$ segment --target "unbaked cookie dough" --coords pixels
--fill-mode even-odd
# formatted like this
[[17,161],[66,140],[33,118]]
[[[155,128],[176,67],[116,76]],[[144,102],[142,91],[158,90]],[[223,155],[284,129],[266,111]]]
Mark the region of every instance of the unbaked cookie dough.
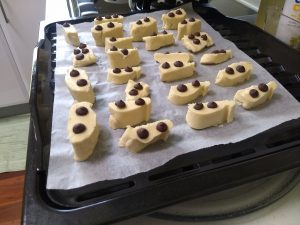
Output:
[[132,43],[133,39],[132,37],[123,37],[119,38],[113,37],[109,37],[111,38],[105,38],[105,51],[106,51],[114,46],[118,48],[125,49],[132,49],[133,47]]
[[126,100],[136,100],[139,98],[148,97],[150,93],[150,89],[149,85],[143,82],[136,82],[132,80],[129,80],[126,87],[125,91],[126,95]]
[[63,26],[65,41],[69,44],[74,45],[72,46],[78,47],[80,43],[80,42],[77,30],[76,29],[74,26],[68,23],[64,23]]
[[72,56],[73,66],[76,67],[82,67],[91,65],[95,63],[96,63],[96,57],[93,52],[90,48],[87,48],[87,45],[83,43],[80,43],[78,48],[74,49],[73,52]]
[[232,58],[232,52],[229,48],[229,50],[214,50],[213,52],[204,54],[201,58],[200,61],[201,64],[210,65],[212,65],[219,64],[228,60]]
[[114,46],[107,51],[108,59],[109,62],[111,67],[114,68],[123,68],[137,66],[140,64],[140,59],[138,51],[136,48],[132,49],[119,49]]
[[234,117],[235,102],[230,100],[222,100],[224,101],[219,101],[204,103],[199,103],[201,102],[190,104],[188,106],[188,110],[186,116],[186,121],[189,126],[194,129],[202,129],[210,127],[219,125],[224,123],[228,123],[233,121]]
[[115,84],[124,84],[128,82],[130,80],[135,80],[140,78],[141,74],[141,67],[139,66],[137,67],[127,67],[123,69],[117,68],[112,69],[108,69],[108,73],[107,80]]
[[194,53],[195,53],[199,52],[205,48],[212,46],[214,43],[213,39],[205,32],[196,32],[196,33],[188,35],[184,35],[182,39],[183,44],[185,48]]
[[145,42],[145,49],[149,51],[151,51],[159,49],[163,47],[172,45],[176,42],[172,33],[168,33],[165,31],[164,30],[161,34],[153,33],[152,36],[149,36],[143,37],[143,41]]
[[176,61],[188,62],[192,62],[193,61],[193,57],[192,54],[185,52],[177,52],[171,53],[168,52],[164,53],[154,53],[154,60],[159,63],[169,62],[170,63],[174,63]]
[[91,84],[85,71],[81,69],[71,67],[71,68],[67,70],[67,72],[65,76],[65,82],[67,86],[70,93],[76,102],[89,102],[93,104],[95,101],[95,97]]
[[67,127],[68,137],[72,145],[74,152],[74,159],[77,161],[82,161],[87,160],[91,156],[98,141],[99,131],[99,127],[97,123],[96,117],[96,113],[91,109],[92,104],[88,102],[80,102],[72,105],[69,112],[68,123]]
[[135,22],[131,22],[130,25],[130,36],[134,37],[133,38],[133,41],[138,42],[139,42],[143,41],[143,37],[153,35],[151,34],[156,33],[158,32],[157,27],[157,23],[155,19],[151,17],[146,17],[144,18],[139,20]]
[[180,40],[182,39],[184,35],[188,35],[196,33],[201,31],[201,23],[200,19],[195,18],[191,17],[193,18],[188,18],[182,21],[178,24],[177,35],[177,39]]
[[91,28],[91,32],[96,45],[97,46],[105,46],[105,38],[110,37],[120,38],[123,37],[123,28],[122,23],[114,22],[106,22],[99,25],[95,25],[95,26]]
[[169,82],[177,80],[179,80],[193,76],[195,68],[195,63],[193,62],[188,62],[176,61],[173,63],[171,63],[165,62],[159,65],[160,80],[165,82]]
[[176,30],[177,30],[178,24],[179,23],[184,20],[187,16],[187,15],[184,9],[180,8],[177,9],[173,10],[172,10],[166,14],[162,14],[162,18],[161,18],[163,22],[163,29]]
[[125,128],[129,125],[134,126],[139,124],[143,122],[147,122],[150,118],[151,108],[151,99],[147,97],[143,97],[145,98],[140,98],[136,100],[131,100],[123,101],[121,100],[114,102],[109,103],[109,110],[110,114],[109,121],[109,125],[112,129]]
[[258,85],[253,85],[247,88],[240,90],[237,91],[234,97],[234,100],[245,109],[251,109],[256,107],[268,101],[272,98],[274,92],[277,87],[277,84],[273,81],[268,82],[270,83],[264,84],[266,83],[261,83]]
[[215,84],[219,85],[220,86],[234,86],[245,82],[245,81],[250,79],[252,71],[252,65],[250,62],[242,61],[241,62],[233,63],[224,69],[219,71],[216,78]]
[[171,86],[168,96],[168,100],[169,100],[174,104],[179,105],[183,105],[191,102],[201,96],[205,96],[207,93],[210,85],[209,81],[200,82],[196,80],[190,83],[182,84],[180,84],[175,86]]
[[108,22],[114,22],[123,23],[124,17],[122,15],[114,14],[113,15],[99,16],[94,19],[94,24],[97,25]]
[[170,120],[164,119],[166,120],[161,120],[151,123],[149,123],[145,125],[138,126],[134,128],[130,126],[129,125],[120,139],[119,141],[119,145],[120,147],[124,147],[135,153],[139,152],[143,149],[152,144],[160,140],[166,141],[168,138],[173,125],[172,121]]

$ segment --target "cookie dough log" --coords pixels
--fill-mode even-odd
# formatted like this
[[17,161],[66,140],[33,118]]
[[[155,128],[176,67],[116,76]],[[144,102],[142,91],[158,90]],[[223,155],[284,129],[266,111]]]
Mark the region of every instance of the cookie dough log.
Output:
[[158,32],[157,27],[157,23],[155,19],[151,17],[146,17],[144,18],[139,20],[135,22],[131,22],[130,25],[130,36],[134,37],[133,38],[133,41],[138,42],[139,42],[143,41],[143,37],[149,36],[153,34]]
[[96,117],[96,113],[91,109],[92,104],[88,102],[80,102],[72,105],[69,112],[68,122],[67,129],[69,139],[73,147],[74,153],[74,159],[77,161],[83,161],[88,159],[92,154],[97,143],[99,134],[99,127],[97,123]]
[[198,19],[191,17],[193,18],[184,19],[186,20],[181,21],[178,25],[177,39],[180,40],[181,40],[184,35],[188,35],[200,32],[201,30],[201,23],[200,19]]
[[187,62],[191,62],[193,61],[193,57],[192,54],[184,52],[172,53],[167,52],[165,53],[154,53],[154,60],[159,63],[169,62],[170,63],[174,63],[176,61],[181,61],[185,63]]
[[151,51],[159,49],[163,47],[172,45],[176,42],[172,33],[168,33],[165,31],[164,31],[160,34],[155,34],[157,33],[152,34],[152,36],[143,37],[143,41],[145,42],[145,49],[149,51]]
[[137,66],[140,64],[140,57],[137,49],[136,48],[132,49],[119,49],[114,46],[112,48],[107,51],[108,60],[111,68],[123,68]]
[[176,86],[171,86],[168,96],[168,100],[169,100],[174,104],[179,105],[183,105],[189,103],[194,100],[201,96],[205,96],[207,93],[210,85],[210,81],[199,82],[198,80],[192,81],[194,82],[184,84],[180,84]]
[[215,84],[219,85],[220,86],[234,86],[245,82],[245,81],[250,79],[252,72],[252,65],[250,62],[242,61],[241,62],[233,63],[224,69],[219,71],[216,78]]
[[67,86],[70,93],[76,102],[88,102],[93,104],[95,101],[95,97],[91,84],[85,71],[81,69],[71,67],[71,68],[67,70],[67,72],[65,76],[65,82]]
[[164,119],[166,120],[161,120],[151,123],[150,123],[133,128],[134,127],[128,126],[127,128],[122,136],[119,141],[119,145],[120,147],[124,147],[135,153],[139,152],[148,146],[160,140],[167,141],[168,137],[173,126],[173,124],[171,120]]
[[228,50],[215,50],[210,53],[205,54],[201,57],[200,62],[202,64],[208,65],[212,65],[219,64],[228,60],[232,58],[233,57],[232,52],[230,49]]
[[133,39],[132,37],[122,37],[118,38],[114,37],[109,37],[111,38],[105,38],[105,50],[106,52],[111,48],[114,46],[118,48],[124,49],[132,49],[133,47],[132,43]]
[[195,68],[195,63],[193,62],[187,62],[175,61],[174,63],[170,63],[166,62],[163,63],[159,66],[160,80],[165,82],[169,82],[177,80],[179,80],[193,76]]
[[80,43],[78,48],[74,49],[72,56],[73,66],[76,67],[82,67],[91,65],[95,63],[96,63],[96,57],[91,49],[87,47],[87,45],[83,43]]
[[162,18],[161,18],[163,22],[163,29],[176,30],[177,30],[178,24],[179,23],[184,20],[187,16],[187,14],[184,9],[180,8],[178,9],[172,10],[166,14],[162,14]]
[[115,84],[124,84],[128,82],[130,80],[135,80],[140,78],[141,74],[141,67],[139,66],[137,67],[127,67],[123,69],[117,68],[112,69],[108,69],[108,73],[107,80]]
[[184,35],[182,39],[183,44],[185,48],[194,53],[200,52],[200,51],[213,45],[214,43],[213,39],[205,32],[196,32],[196,33],[188,35]]
[[134,80],[129,80],[126,87],[125,91],[126,95],[126,100],[137,100],[138,98],[147,97],[148,97],[150,93],[150,89],[149,85],[143,82],[137,82],[139,83],[132,81]]
[[263,104],[271,99],[276,88],[277,88],[277,84],[273,81],[268,82],[270,83],[264,84],[266,83],[261,83],[258,85],[253,85],[245,89],[239,90],[235,93],[234,100],[245,109],[251,109]]
[[204,129],[210,127],[219,125],[224,123],[228,123],[233,121],[234,117],[235,101],[225,100],[223,101],[219,101],[204,103],[199,103],[201,102],[190,104],[188,106],[188,110],[186,116],[186,121],[189,126],[194,129]]
[[80,43],[80,42],[77,30],[76,29],[74,26],[68,23],[64,23],[63,26],[65,41],[69,44],[74,45],[72,46],[78,47]]
[[99,16],[94,19],[94,24],[97,25],[108,22],[114,22],[123,23],[124,17],[122,15],[114,14],[113,15]]
[[105,46],[105,38],[110,37],[114,37],[116,38],[123,37],[123,28],[122,23],[114,22],[105,22],[107,23],[103,23],[100,25],[95,25],[95,26],[91,28],[91,32],[96,45],[99,46]]
[[147,122],[150,118],[151,108],[151,99],[147,97],[143,97],[145,98],[140,98],[136,100],[131,100],[123,101],[121,100],[114,102],[109,103],[109,110],[110,114],[109,121],[109,126],[113,129],[126,128],[127,125],[133,126],[137,125],[143,122]]

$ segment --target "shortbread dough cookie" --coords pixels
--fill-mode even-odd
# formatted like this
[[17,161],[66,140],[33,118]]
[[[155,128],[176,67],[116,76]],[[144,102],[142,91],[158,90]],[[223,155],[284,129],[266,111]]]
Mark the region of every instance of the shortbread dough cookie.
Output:
[[93,52],[90,48],[87,48],[87,45],[82,43],[80,43],[78,48],[74,49],[72,56],[73,66],[76,67],[82,67],[92,65],[92,64],[96,63],[96,57]]
[[213,52],[205,54],[201,57],[200,62],[202,64],[210,65],[219,64],[228,60],[232,58],[232,52],[229,48],[229,50],[214,50]]
[[141,74],[141,67],[139,66],[137,67],[127,67],[123,69],[117,68],[112,69],[108,69],[108,73],[107,80],[115,84],[124,84],[128,82],[130,80],[135,80],[140,78]]
[[224,69],[219,71],[216,78],[215,84],[219,85],[220,86],[234,86],[245,82],[245,81],[250,79],[252,71],[252,65],[250,62],[242,61],[241,62],[233,63]]
[[256,107],[268,101],[272,98],[274,92],[277,87],[277,84],[273,81],[268,82],[270,83],[264,84],[266,83],[261,83],[258,85],[253,85],[245,89],[239,90],[235,93],[234,100],[245,109],[251,109]]
[[122,15],[114,14],[113,15],[99,16],[94,19],[94,24],[97,25],[108,22],[114,22],[123,23],[124,17]]
[[184,35],[188,35],[196,33],[201,31],[201,23],[200,19],[195,18],[191,17],[193,18],[188,18],[182,21],[178,24],[177,35],[177,39],[180,40],[182,39]]
[[68,88],[71,94],[75,101],[80,102],[89,102],[93,104],[95,101],[95,97],[91,84],[85,71],[81,69],[71,67],[71,68],[67,70],[67,72],[65,76],[65,81]]
[[163,22],[163,29],[176,30],[177,30],[178,24],[179,23],[184,20],[187,16],[187,15],[184,9],[180,8],[178,9],[172,10],[166,14],[162,14],[162,18],[161,18]]
[[91,109],[92,104],[88,102],[80,102],[72,105],[69,112],[68,122],[67,129],[69,139],[73,147],[74,153],[74,159],[77,161],[83,161],[88,159],[92,154],[97,143],[99,134],[99,127],[97,123],[96,117],[96,113]]
[[138,51],[136,48],[132,49],[119,49],[114,46],[112,48],[107,51],[108,59],[111,67],[114,68],[123,68],[137,66],[140,64],[140,59]]
[[131,100],[123,101],[121,100],[114,102],[109,103],[109,110],[110,114],[109,121],[109,125],[112,129],[125,128],[129,125],[132,126],[137,125],[143,122],[147,122],[150,118],[151,108],[151,99],[147,97],[143,97],[145,98],[140,98],[136,100]]
[[163,63],[159,66],[160,78],[161,81],[168,82],[172,81],[179,80],[193,76],[195,68],[195,63],[193,62],[187,62],[175,61],[174,63],[170,63],[166,62]]
[[188,110],[186,116],[186,121],[189,126],[194,129],[202,129],[207,128],[212,126],[216,126],[224,123],[228,123],[233,121],[234,117],[235,101],[225,100],[223,101],[219,101],[204,103],[199,103],[201,102],[190,104],[188,106]]
[[105,52],[114,46],[118,48],[124,49],[132,49],[133,47],[132,43],[133,39],[132,37],[123,37],[119,38],[113,37],[109,37],[111,38],[105,38]]
[[130,25],[130,36],[134,37],[133,38],[133,41],[140,42],[138,41],[143,41],[143,37],[149,36],[153,34],[158,32],[157,29],[157,23],[155,19],[151,17],[146,17],[144,18],[139,20],[135,22],[131,22]]
[[143,37],[143,41],[145,42],[145,49],[149,51],[151,51],[159,49],[163,47],[172,45],[176,42],[172,33],[168,33],[165,31],[163,31],[162,34],[155,34],[157,33],[152,34],[152,36]]
[[175,86],[171,86],[168,96],[168,100],[170,100],[173,104],[180,105],[186,104],[191,102],[201,96],[205,96],[207,93],[210,85],[209,81],[200,82],[196,80],[190,83],[182,84],[180,84]]
[[167,52],[165,53],[154,53],[154,60],[159,63],[169,62],[170,63],[174,63],[176,61],[188,62],[192,62],[193,61],[193,57],[192,54],[184,52],[171,53]]
[[129,80],[126,87],[125,91],[126,95],[126,100],[135,100],[139,98],[146,97],[148,97],[150,93],[150,89],[149,85],[143,82],[136,82],[132,80]]
[[205,48],[212,46],[214,43],[212,38],[205,32],[196,32],[196,33],[188,35],[184,35],[182,39],[183,44],[185,48],[194,53],[195,53],[199,52]]
[[68,23],[64,23],[63,25],[65,41],[69,44],[74,45],[72,46],[78,47],[80,43],[78,33],[75,27],[72,25]]
[[120,38],[123,37],[123,28],[122,23],[114,22],[105,22],[107,23],[103,23],[100,25],[95,25],[95,26],[91,28],[91,32],[94,39],[96,45],[99,46],[105,46],[105,38],[110,37]]

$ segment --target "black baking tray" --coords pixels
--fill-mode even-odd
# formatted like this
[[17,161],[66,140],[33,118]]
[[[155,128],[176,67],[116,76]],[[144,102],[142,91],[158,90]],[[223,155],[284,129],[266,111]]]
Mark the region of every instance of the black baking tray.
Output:
[[[41,41],[35,50],[36,59],[33,64],[30,104],[31,104],[31,116],[28,147],[24,201],[22,224],[31,225],[63,225],[70,224],[74,225],[107,224],[135,216],[149,213],[171,204],[222,190],[288,169],[300,166],[300,119],[292,120],[243,141],[234,144],[220,145],[178,156],[162,166],[147,172],[138,174],[122,179],[94,183],[83,187],[70,190],[47,190],[46,185],[50,146],[52,116],[53,92],[55,85],[53,74],[55,66],[56,38],[56,27],[54,22],[45,27],[45,39]],[[193,2],[194,10],[225,38],[235,43],[238,47],[266,69],[299,101],[300,97],[300,53],[256,27],[242,21],[226,17],[214,9]],[[82,18],[75,20],[67,21],[73,24],[90,21],[94,18]]]

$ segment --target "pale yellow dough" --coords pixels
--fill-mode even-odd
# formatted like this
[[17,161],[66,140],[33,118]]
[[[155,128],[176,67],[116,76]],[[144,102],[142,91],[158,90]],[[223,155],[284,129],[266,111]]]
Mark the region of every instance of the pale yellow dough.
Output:
[[63,25],[64,33],[65,41],[69,44],[74,45],[72,46],[78,47],[80,43],[80,42],[77,30],[76,29],[73,25],[69,24],[69,27],[64,27]]
[[[92,104],[88,102],[80,102],[72,105],[69,112],[68,123],[67,127],[68,137],[73,147],[74,153],[74,159],[77,161],[83,161],[88,159],[92,154],[97,143],[99,134],[99,127],[97,123],[96,117],[96,113],[91,109]],[[73,125],[80,123],[85,124],[86,130],[83,132],[76,135],[73,131]],[[88,111],[87,115],[83,115],[81,116],[76,114],[76,109],[81,107],[85,107]]]
[[176,42],[175,41],[174,37],[172,33],[167,33],[169,34],[159,34],[155,36],[151,36],[143,37],[143,41],[145,42],[145,49],[149,51],[151,51],[159,49],[166,46],[172,45]]
[[[234,70],[234,74],[230,74],[226,73],[225,69],[219,71],[216,78],[215,84],[219,85],[220,86],[234,86],[245,82],[245,81],[250,79],[252,72],[252,65],[250,62],[242,61],[241,62],[233,63],[228,66],[229,67],[230,67]],[[237,65],[241,65],[245,67],[245,72],[243,72],[241,73],[236,70]]]
[[179,80],[193,76],[195,68],[195,63],[193,62],[183,62],[183,67],[176,67],[175,68],[174,63],[170,63],[170,68],[165,69],[161,66],[163,65],[162,63],[159,67],[160,76],[160,80],[165,82],[169,82],[177,80]]
[[[94,20],[94,24],[97,25],[108,22],[114,22],[123,23],[124,17],[122,15],[118,15],[117,18],[113,18],[113,14],[111,17],[112,18],[107,19],[103,16],[104,17],[96,17]],[[97,18],[101,18],[100,20]]]
[[[163,22],[163,29],[176,30],[177,30],[178,24],[182,21],[187,17],[187,14],[184,9],[180,8],[177,9],[173,10],[172,10],[165,14],[162,14],[162,18],[161,18]],[[174,15],[174,17],[172,17],[168,16],[169,13],[173,13]],[[177,10],[178,10],[179,10],[183,13],[181,14],[176,13]]]
[[[93,52],[90,48],[86,48],[90,51],[88,53],[84,54],[83,53],[84,57],[84,58],[80,60],[76,59],[76,55],[73,54],[75,53],[72,53],[72,58],[73,66],[76,67],[83,67],[91,65],[95,63],[96,63],[96,57]],[[77,49],[79,49],[78,47]],[[82,54],[81,52],[80,54]]]
[[167,62],[172,63],[174,63],[176,61],[188,62],[192,62],[193,61],[193,57],[192,54],[185,52],[176,53],[154,53],[154,60],[159,63]]
[[234,117],[235,101],[225,100],[223,101],[216,101],[214,102],[218,104],[217,108],[209,108],[207,107],[207,103],[203,103],[203,109],[199,110],[194,109],[194,105],[197,103],[189,104],[188,106],[188,110],[186,116],[186,121],[189,126],[194,129],[202,129],[210,127],[219,125],[225,123],[229,123],[233,121]]
[[[126,100],[135,100],[139,98],[148,97],[150,93],[150,89],[149,85],[143,82],[136,82],[132,80],[129,80],[126,87],[125,91],[126,95]],[[129,93],[132,89],[136,89],[138,93],[137,95],[130,95]],[[135,85],[139,83],[142,87],[142,89],[141,90],[134,88]]]
[[151,108],[151,99],[147,97],[144,97],[145,104],[141,106],[142,105],[139,105],[135,104],[135,100],[130,100],[124,101],[126,105],[126,107],[121,109],[116,106],[114,102],[109,103],[109,110],[110,114],[109,121],[109,125],[112,129],[127,128],[125,127],[129,125],[132,126],[137,125],[143,122],[147,122],[150,118]]
[[[214,43],[213,39],[205,32],[200,32],[200,36],[195,36],[194,39],[189,39],[188,35],[184,35],[182,39],[183,44],[185,48],[194,53],[200,52],[202,50],[213,45]],[[193,41],[195,39],[200,40],[200,44],[194,44]],[[203,37],[207,37],[207,39],[205,38]]]
[[[170,131],[173,127],[173,122],[170,120],[164,119],[166,120],[161,120],[151,123],[149,123],[145,125],[138,126],[134,128],[130,126],[129,125],[120,139],[119,141],[119,145],[120,147],[124,147],[135,153],[139,152],[151,144],[152,144],[160,140],[166,141],[169,137]],[[145,128],[149,132],[149,136],[145,139],[141,139],[137,134],[137,130],[141,128]],[[166,131],[162,132],[158,131],[155,126],[161,122],[162,122],[166,124],[168,129]]]
[[[257,85],[253,85],[247,88],[240,90],[237,91],[234,97],[234,100],[245,109],[251,109],[256,107],[270,100],[271,100],[272,97],[274,92],[277,87],[277,84],[273,81],[271,81],[265,85],[269,86],[268,87],[268,91],[264,92],[259,89]],[[249,93],[251,89],[253,89],[257,90],[259,94],[258,97],[255,98],[251,97]]]
[[110,38],[105,38],[105,51],[107,51],[114,46],[118,48],[125,49],[123,48],[128,49],[132,49],[133,47],[132,43],[133,39],[132,37],[119,37],[121,38],[116,38],[116,41],[111,41]]
[[[95,25],[95,26],[91,28],[91,32],[94,39],[96,45],[99,46],[105,46],[105,38],[110,37],[120,38],[123,37],[123,28],[122,23],[114,22],[105,22],[107,23],[103,23],[100,25]],[[110,28],[108,25],[111,23],[115,24],[114,25],[114,27]],[[102,28],[102,30],[96,30],[97,26],[101,26]]]
[[152,35],[153,33],[157,33],[157,23],[155,19],[151,17],[147,17],[149,20],[149,22],[145,22],[145,18],[139,20],[143,23],[139,25],[135,22],[131,22],[130,25],[130,36],[134,37],[133,38],[133,41],[138,42],[139,42],[143,41],[143,37]]
[[168,96],[168,100],[169,100],[174,104],[179,105],[183,105],[191,102],[201,96],[205,96],[207,94],[210,84],[210,82],[208,81],[203,81],[205,82],[200,82],[200,86],[196,87],[191,84],[193,83],[186,83],[187,91],[183,92],[178,91],[177,89],[177,85],[173,86],[171,86]]
[[140,59],[138,51],[135,47],[134,49],[127,49],[129,54],[125,55],[122,53],[122,49],[118,49],[117,51],[111,51],[110,48],[107,52],[108,59],[111,67],[114,68],[123,68],[137,66],[140,64]]
[[207,53],[202,56],[199,63],[209,65],[219,64],[228,60],[232,58],[232,51],[230,50],[226,50],[226,53]]
[[[89,102],[93,104],[95,101],[95,97],[91,84],[85,71],[81,69],[71,67],[71,68],[68,69],[66,74],[65,77],[65,82],[67,86],[70,93],[76,102]],[[87,81],[87,85],[81,87],[76,84],[76,82],[81,79],[85,79]],[[73,69],[78,71],[79,73],[80,74],[76,77],[72,77],[71,78],[70,73]]]
[[201,30],[201,23],[200,19],[195,18],[195,21],[189,21],[189,19],[185,19],[185,20],[187,23],[186,24],[180,23],[178,24],[177,39],[180,40],[182,39],[184,35],[195,34],[193,33],[200,32]]
[[132,67],[133,72],[126,72],[125,69],[121,69],[121,72],[119,73],[114,73],[112,68],[108,69],[108,73],[107,80],[115,84],[124,84],[128,82],[130,80],[135,80],[140,78],[141,74],[141,67],[139,66],[137,67]]

